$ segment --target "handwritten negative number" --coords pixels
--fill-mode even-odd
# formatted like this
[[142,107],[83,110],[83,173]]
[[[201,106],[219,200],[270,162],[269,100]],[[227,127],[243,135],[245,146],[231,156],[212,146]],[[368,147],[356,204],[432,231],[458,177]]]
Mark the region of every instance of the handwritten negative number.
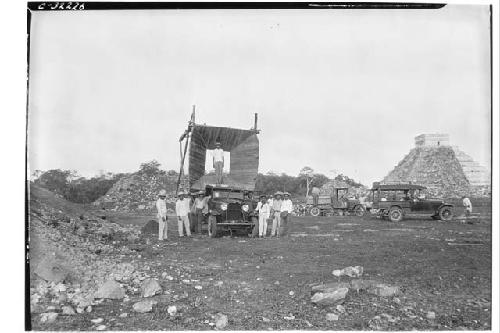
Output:
[[85,9],[85,5],[84,3],[74,2],[57,2],[53,3],[41,3],[38,7],[39,10],[44,10],[48,9],[53,10],[83,10]]

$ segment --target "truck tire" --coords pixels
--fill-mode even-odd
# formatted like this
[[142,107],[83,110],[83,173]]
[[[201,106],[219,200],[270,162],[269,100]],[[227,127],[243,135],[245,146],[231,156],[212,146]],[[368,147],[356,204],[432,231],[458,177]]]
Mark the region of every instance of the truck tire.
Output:
[[310,210],[310,215],[316,217],[320,215],[321,211],[318,207],[312,207]]
[[211,215],[210,214],[208,221],[208,233],[209,237],[213,238],[217,237],[217,228],[216,217]]
[[355,215],[359,217],[363,217],[364,216],[366,211],[364,207],[362,205],[359,205],[355,206],[353,211]]
[[252,229],[251,236],[253,238],[258,237],[258,230],[259,226],[258,219],[254,217],[252,217],[252,222],[254,225]]
[[449,221],[452,219],[453,215],[452,208],[449,206],[445,206],[440,208],[438,213],[439,217],[439,219],[445,221]]
[[403,211],[401,208],[397,207],[391,207],[391,208],[389,211],[389,212],[388,216],[391,222],[400,222],[403,218]]

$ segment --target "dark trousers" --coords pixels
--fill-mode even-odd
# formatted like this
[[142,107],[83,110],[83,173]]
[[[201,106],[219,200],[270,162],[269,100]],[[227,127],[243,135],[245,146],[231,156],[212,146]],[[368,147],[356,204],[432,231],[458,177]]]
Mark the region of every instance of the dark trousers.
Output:
[[202,225],[204,216],[202,212],[202,209],[197,208],[196,211],[196,217],[195,232],[201,234],[202,232]]
[[319,199],[319,195],[315,194],[312,195],[313,199],[313,205],[316,206],[318,205]]
[[280,220],[281,218],[280,235],[281,236],[287,236],[289,231],[290,226],[289,224],[291,219],[291,215],[289,213],[285,215],[281,215]]

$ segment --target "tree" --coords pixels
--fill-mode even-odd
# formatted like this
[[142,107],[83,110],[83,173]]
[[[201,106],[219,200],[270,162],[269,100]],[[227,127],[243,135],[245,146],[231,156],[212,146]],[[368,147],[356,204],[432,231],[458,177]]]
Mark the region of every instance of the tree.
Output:
[[306,198],[309,194],[309,190],[310,186],[314,179],[314,171],[311,167],[307,166],[306,166],[302,168],[299,173],[299,178],[305,180],[306,186]]
[[68,192],[70,180],[76,178],[77,174],[73,171],[67,170],[53,169],[45,172],[39,177],[35,180],[35,184],[42,186],[50,191],[63,196],[66,196]]
[[149,175],[152,175],[157,173],[160,171],[159,168],[161,164],[157,161],[155,160],[151,160],[153,161],[146,162],[141,164],[139,172],[142,173]]

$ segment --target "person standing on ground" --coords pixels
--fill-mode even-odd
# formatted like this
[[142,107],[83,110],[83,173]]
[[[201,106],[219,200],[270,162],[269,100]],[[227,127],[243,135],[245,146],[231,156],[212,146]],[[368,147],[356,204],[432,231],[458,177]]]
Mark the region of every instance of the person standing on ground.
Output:
[[282,236],[283,236],[287,235],[291,218],[291,214],[293,211],[293,204],[290,198],[290,193],[286,192],[284,194],[284,199],[281,204],[281,214],[280,212],[281,221],[283,225],[283,232]]
[[184,236],[183,228],[185,228],[187,236],[190,237],[191,235],[188,215],[190,211],[190,200],[187,196],[189,195],[183,191],[178,194],[179,198],[176,203],[176,213],[178,221],[178,228],[179,236],[182,237]]
[[259,217],[259,237],[262,238],[266,236],[267,230],[267,220],[269,219],[270,213],[270,207],[268,203],[267,202],[267,198],[264,194],[260,196],[260,201],[257,205],[256,210],[258,211]]
[[313,205],[316,206],[318,205],[319,201],[320,189],[318,187],[314,186],[311,191],[311,192],[313,199]]
[[472,211],[472,204],[470,200],[467,196],[463,196],[462,199],[462,204],[463,202],[465,216],[468,217],[471,215]]
[[282,192],[279,191],[275,193],[275,197],[273,201],[273,203],[271,207],[271,217],[273,222],[272,223],[271,236],[275,236],[278,237],[280,236],[280,232],[281,218],[280,219],[282,200]]
[[168,231],[168,227],[167,223],[168,217],[167,218],[166,196],[166,191],[164,190],[160,190],[158,199],[156,202],[157,215],[159,227],[159,231],[158,238],[161,241],[165,239],[166,240],[167,239]]
[[195,208],[195,232],[201,235],[202,231],[203,213],[203,209],[205,208],[206,202],[203,191],[199,191],[201,192],[198,192],[193,205]]
[[215,170],[217,180],[216,181],[218,185],[222,184],[223,182],[223,177],[224,157],[224,152],[221,148],[220,149],[221,145],[218,141],[215,145],[216,147],[213,151],[213,166]]

